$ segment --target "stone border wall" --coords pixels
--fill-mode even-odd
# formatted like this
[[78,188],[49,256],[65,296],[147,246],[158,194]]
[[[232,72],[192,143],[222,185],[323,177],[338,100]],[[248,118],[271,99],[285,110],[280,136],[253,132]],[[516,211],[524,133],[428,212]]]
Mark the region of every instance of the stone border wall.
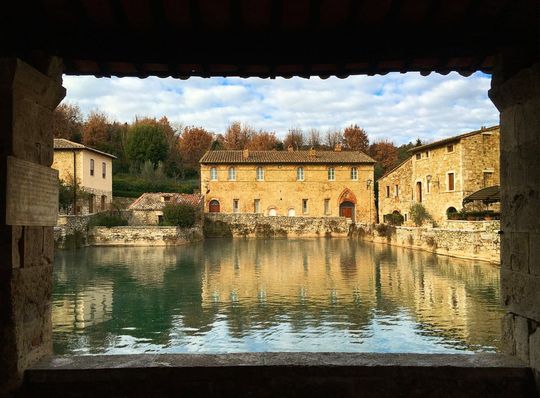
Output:
[[204,235],[209,238],[226,237],[341,237],[345,237],[349,234],[350,221],[342,217],[308,217],[266,216],[258,214],[236,214],[206,213],[204,221]]
[[58,215],[57,221],[57,225],[54,229],[54,236],[55,248],[64,249],[88,246],[87,233],[89,223],[94,216],[99,213],[93,213],[95,214],[77,215]]
[[203,236],[202,228],[198,227],[188,228],[182,228],[166,226],[122,226],[120,227],[94,227],[89,230],[88,237],[89,244],[95,246],[170,246],[181,245],[202,240]]
[[451,221],[438,228],[424,227],[395,227],[385,224],[378,224],[373,226],[365,225],[356,225],[351,230],[351,236],[368,241],[427,251],[438,254],[462,258],[480,260],[500,264],[500,238],[499,231],[500,221]]

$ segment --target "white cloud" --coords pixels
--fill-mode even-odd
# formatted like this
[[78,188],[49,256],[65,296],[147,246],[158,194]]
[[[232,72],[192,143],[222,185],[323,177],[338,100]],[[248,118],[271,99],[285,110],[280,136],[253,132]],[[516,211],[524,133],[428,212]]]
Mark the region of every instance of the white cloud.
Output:
[[272,130],[282,137],[290,127],[326,129],[346,126],[355,123],[365,128],[372,139],[389,138],[400,144],[418,138],[435,139],[498,123],[498,112],[487,97],[490,81],[489,76],[478,73],[468,78],[452,73],[446,76],[434,74],[424,77],[417,73],[400,74],[395,73],[384,76],[356,76],[345,79],[330,78],[325,80],[315,78],[307,80],[299,78],[287,79],[195,78],[184,80],[149,78],[145,79],[129,78],[98,79],[91,77],[64,77],[64,84],[68,91],[66,101],[79,105],[85,114],[98,108],[120,122],[131,122],[136,116],[167,117],[172,121],[190,125],[199,125],[215,132],[223,132],[229,123],[235,120],[247,123],[258,129]]

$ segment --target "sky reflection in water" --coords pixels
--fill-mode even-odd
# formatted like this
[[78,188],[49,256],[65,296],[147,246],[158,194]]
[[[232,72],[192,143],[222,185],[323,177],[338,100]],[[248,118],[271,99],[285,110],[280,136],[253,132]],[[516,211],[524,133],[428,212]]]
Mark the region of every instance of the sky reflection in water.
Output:
[[55,354],[118,354],[156,352],[167,353],[213,353],[281,351],[399,352],[438,353],[496,351],[500,344],[500,320],[503,312],[500,306],[499,269],[493,265],[403,249],[339,239],[290,240],[210,240],[192,245],[172,248],[146,247],[88,248],[76,251],[56,253],[54,273],[53,311],[53,339]]

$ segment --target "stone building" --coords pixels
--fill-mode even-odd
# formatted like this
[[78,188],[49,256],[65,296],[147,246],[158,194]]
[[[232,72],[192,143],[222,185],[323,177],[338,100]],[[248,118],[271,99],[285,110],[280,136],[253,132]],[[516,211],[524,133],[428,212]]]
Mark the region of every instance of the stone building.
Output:
[[314,217],[341,216],[349,218],[354,222],[367,222],[376,216],[372,186],[375,161],[360,151],[343,151],[338,147],[333,151],[316,151],[312,149],[307,151],[267,151],[231,150],[209,151],[200,159],[201,183],[201,191],[205,196],[205,212],[240,213],[252,213],[270,216],[295,216]]
[[144,193],[130,205],[128,209],[131,212],[130,225],[159,225],[163,220],[163,208],[168,204],[185,204],[193,206],[200,210],[198,219],[200,219],[202,215],[202,209],[203,199],[201,195],[195,194],[165,193]]
[[379,220],[384,221],[384,215],[397,212],[404,216],[406,222],[409,218],[409,211],[412,203],[422,203],[435,221],[441,221],[447,218],[447,211],[459,211],[463,206],[463,199],[470,194],[486,187],[499,185],[500,177],[500,165],[499,126],[493,126],[448,138],[410,149],[412,156],[388,172],[379,179]]
[[81,188],[90,195],[77,201],[76,213],[81,214],[92,213],[108,209],[112,199],[112,160],[117,158],[115,156],[81,144],[64,139],[54,139],[54,154],[52,168],[58,170],[59,174],[59,180],[71,185],[75,179]]

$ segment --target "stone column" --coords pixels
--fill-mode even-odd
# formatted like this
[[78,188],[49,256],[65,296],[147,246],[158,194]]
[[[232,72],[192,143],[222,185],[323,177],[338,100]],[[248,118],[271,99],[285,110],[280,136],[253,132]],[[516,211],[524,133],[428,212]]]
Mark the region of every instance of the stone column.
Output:
[[501,189],[502,218],[501,223],[501,279],[502,299],[507,311],[503,321],[503,341],[506,352],[517,356],[525,362],[530,364],[535,371],[538,379],[540,372],[540,292],[540,62],[526,61],[518,56],[500,56],[493,78],[489,96],[500,111]]
[[66,94],[62,84],[62,64],[58,58],[37,58],[38,68],[34,67],[16,58],[0,58],[0,188],[0,282],[0,396],[8,395],[19,387],[24,371],[28,366],[52,351],[51,309],[52,263],[54,246],[53,227],[6,225],[6,199],[10,194],[6,189],[8,156],[46,166],[51,166],[53,158],[53,137],[51,129],[52,112]]

